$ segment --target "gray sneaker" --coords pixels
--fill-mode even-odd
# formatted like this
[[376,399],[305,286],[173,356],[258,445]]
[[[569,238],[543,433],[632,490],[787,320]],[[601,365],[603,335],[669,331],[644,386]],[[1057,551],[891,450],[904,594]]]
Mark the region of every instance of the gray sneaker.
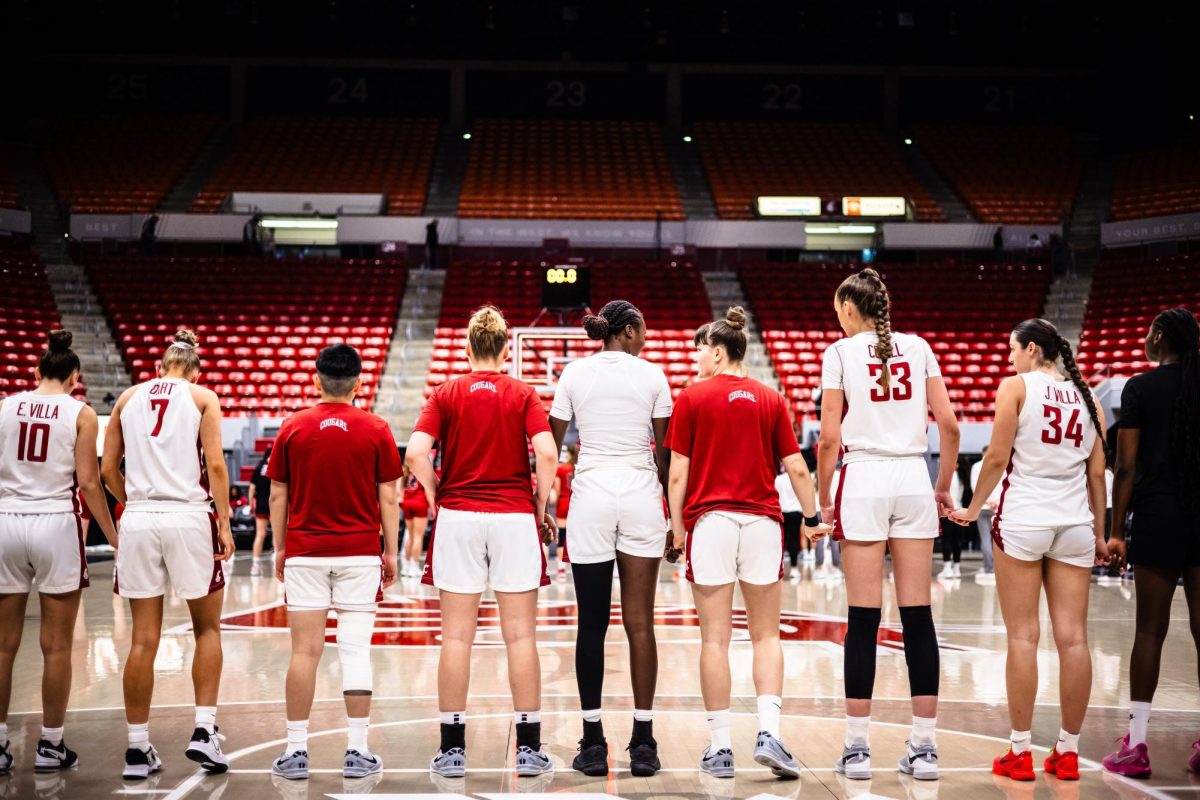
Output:
[[711,747],[706,749],[700,761],[699,767],[701,771],[718,778],[732,778],[735,774],[733,752],[729,749],[723,748],[713,753]]
[[540,749],[536,751],[526,746],[520,746],[517,750],[515,766],[518,777],[532,777],[553,771],[553,764],[549,756]]
[[356,750],[347,750],[344,757],[343,774],[344,778],[360,778],[382,772],[383,768],[382,761],[378,755],[367,753],[362,753]]
[[871,776],[870,756],[869,747],[865,741],[859,740],[850,745],[845,747],[842,755],[835,764],[835,773],[843,775],[850,779],[857,780],[869,780]]
[[454,747],[445,752],[439,751],[430,762],[430,773],[445,778],[460,778],[465,776],[465,752],[463,748]]
[[306,749],[289,753],[285,752],[273,762],[271,771],[273,775],[290,780],[303,780],[309,778],[309,757]]
[[753,757],[756,762],[771,769],[776,777],[792,779],[798,779],[801,774],[800,766],[781,740],[777,739],[765,731],[759,731]]
[[937,780],[939,777],[938,758],[936,746],[931,744],[926,744],[915,747],[908,741],[907,746],[907,752],[899,761],[899,770],[904,773],[913,777],[918,780]]

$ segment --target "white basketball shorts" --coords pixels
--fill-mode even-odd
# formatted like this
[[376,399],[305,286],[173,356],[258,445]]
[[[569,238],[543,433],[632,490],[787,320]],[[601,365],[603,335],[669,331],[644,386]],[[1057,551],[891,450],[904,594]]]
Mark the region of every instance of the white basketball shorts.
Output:
[[481,593],[487,588],[502,592],[526,592],[549,584],[545,552],[533,513],[500,513],[478,512],[441,508],[438,512],[421,583],[451,592],[469,594]]
[[996,547],[1007,555],[1023,561],[1037,561],[1046,558],[1089,569],[1094,566],[1096,538],[1091,524],[1061,526],[1048,528],[1040,528],[1017,526],[1002,521],[1000,525],[993,525],[993,541]]
[[835,499],[835,517],[833,538],[851,541],[885,541],[890,538],[933,539],[940,535],[940,524],[932,487],[924,460],[920,458],[910,459],[904,458],[852,462],[843,465]]
[[375,612],[383,596],[383,571],[381,558],[371,556],[355,556],[330,558],[300,557],[287,558],[284,567],[285,603],[290,611],[323,611],[327,610]]
[[40,593],[61,594],[75,591],[89,586],[88,568],[84,554],[84,531],[80,517],[72,512],[42,514],[24,514],[0,513],[0,594],[22,594],[30,592],[35,582]]
[[567,545],[567,560],[574,563],[589,564],[615,560],[617,552],[639,557],[660,558],[664,555],[666,538],[669,527],[664,511],[662,487],[657,472],[649,469],[617,468],[594,468],[576,471],[567,522],[569,533]]
[[689,581],[702,585],[725,585],[738,581],[758,585],[767,585],[777,582],[783,575],[784,546],[782,528],[778,522],[768,517],[735,512],[713,511],[701,516],[686,541],[686,576]]
[[214,557],[219,551],[216,517],[209,512],[189,510],[176,512],[142,511],[127,510],[120,519],[117,556],[114,573],[114,591],[123,597],[137,599],[164,596],[169,581],[177,597],[184,600],[199,599],[225,587],[225,576],[221,562]]

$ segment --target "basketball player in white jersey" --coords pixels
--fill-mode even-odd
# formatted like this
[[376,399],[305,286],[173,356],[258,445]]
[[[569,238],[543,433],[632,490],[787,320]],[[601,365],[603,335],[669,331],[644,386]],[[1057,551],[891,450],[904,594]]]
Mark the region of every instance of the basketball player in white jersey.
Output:
[[160,377],[126,390],[115,405],[106,433],[102,471],[103,481],[124,508],[114,575],[114,591],[130,601],[134,637],[124,671],[124,692],[129,744],[125,757],[124,778],[141,779],[161,769],[161,762],[149,739],[149,717],[156,655],[161,631],[164,596],[169,582],[177,596],[188,602],[196,643],[192,671],[196,703],[196,725],[185,755],[210,773],[225,772],[229,762],[220,750],[215,715],[223,658],[220,637],[220,620],[225,582],[222,564],[233,556],[234,546],[229,526],[228,474],[222,451],[220,401],[211,390],[194,385],[200,370],[195,333],[180,329],[161,359]]
[[608,774],[608,749],[601,720],[606,634],[609,627],[614,564],[619,572],[623,626],[629,643],[630,668],[635,710],[629,749],[631,774],[651,777],[661,768],[651,724],[658,666],[653,614],[657,582],[668,529],[663,503],[667,458],[663,442],[672,412],[671,389],[661,368],[637,357],[645,344],[646,323],[639,310],[625,300],[615,300],[582,320],[589,337],[604,342],[601,352],[567,365],[557,385],[549,419],[556,446],[560,449],[572,416],[579,428],[580,443],[568,519],[568,547],[579,612],[575,658],[575,670],[582,711],[583,735],[572,768],[594,777]]
[[92,409],[69,395],[79,381],[80,361],[70,347],[73,334],[62,329],[49,333],[49,344],[35,369],[38,388],[0,400],[0,775],[13,768],[7,725],[14,659],[20,644],[28,595],[35,584],[39,593],[43,663],[42,682],[42,726],[35,757],[35,771],[71,768],[80,762],[63,741],[63,726],[72,680],[71,649],[82,589],[90,584],[84,553],[84,532],[76,490],[80,489],[107,539],[115,547],[118,539],[100,483],[96,447],[99,420]]
[[[1092,566],[1109,563],[1104,531],[1106,502],[1104,416],[1075,364],[1070,345],[1047,320],[1030,319],[1017,326],[1010,339],[1010,361],[1018,374],[1004,380],[997,391],[994,427],[970,509],[957,509],[950,518],[962,526],[974,522],[997,482],[1003,479],[999,505],[993,519],[996,583],[1007,634],[1007,691],[1012,730],[1010,750],[993,762],[994,774],[1024,781],[1035,780],[1029,741],[1038,681],[1039,602],[1044,585],[1060,667],[1059,703],[1063,722],[1056,745],[1044,763],[1045,771],[1061,780],[1079,780],[1078,741],[1091,689],[1091,660],[1087,640],[1087,608]],[[1055,365],[1061,355],[1066,378]]]
[[[836,291],[835,308],[846,337],[827,348],[823,362],[821,432],[818,456],[819,498],[823,517],[834,522],[834,538],[842,541],[842,558],[849,609],[844,655],[847,724],[843,755],[834,768],[851,779],[870,779],[869,728],[885,560],[890,548],[912,698],[913,724],[906,754],[900,758],[899,770],[918,779],[931,780],[939,777],[935,735],[940,656],[930,606],[932,544],[940,531],[939,515],[951,512],[950,484],[958,453],[959,428],[938,366],[928,343],[918,336],[891,331],[891,298],[878,273],[868,268],[848,277]],[[940,433],[940,468],[936,488],[931,485],[926,463],[928,412],[934,415]],[[843,463],[836,498],[829,492],[840,449]]]

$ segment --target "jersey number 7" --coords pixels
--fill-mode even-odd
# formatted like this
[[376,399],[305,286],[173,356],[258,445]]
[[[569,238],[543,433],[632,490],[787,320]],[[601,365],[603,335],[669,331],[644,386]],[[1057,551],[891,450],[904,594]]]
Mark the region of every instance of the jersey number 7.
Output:
[[[1042,442],[1049,444],[1061,444],[1064,439],[1064,432],[1062,428],[1062,410],[1056,406],[1043,405],[1043,414],[1049,421],[1049,428],[1042,431]],[[1083,438],[1083,428],[1079,421],[1080,409],[1073,409],[1066,427],[1065,438],[1070,441],[1078,448],[1082,446]]]
[[[889,373],[893,379],[887,389],[877,385],[870,391],[870,399],[875,402],[885,402],[889,400],[907,400],[912,398],[913,394],[910,378],[911,370],[909,363],[902,361],[888,361],[888,367]],[[877,380],[882,371],[883,364],[868,364],[870,376],[873,380]]]

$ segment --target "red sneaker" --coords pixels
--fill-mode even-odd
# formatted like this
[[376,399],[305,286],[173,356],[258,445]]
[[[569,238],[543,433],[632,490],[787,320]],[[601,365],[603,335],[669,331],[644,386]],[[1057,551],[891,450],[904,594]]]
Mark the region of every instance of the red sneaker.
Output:
[[1010,750],[1002,756],[996,758],[993,762],[993,774],[1019,781],[1032,781],[1036,778],[1033,768],[1032,752],[1028,751],[1018,754],[1014,753],[1010,745]]
[[1078,754],[1074,752],[1058,753],[1055,747],[1044,763],[1044,769],[1046,773],[1065,781],[1075,781],[1080,779],[1078,764]]

